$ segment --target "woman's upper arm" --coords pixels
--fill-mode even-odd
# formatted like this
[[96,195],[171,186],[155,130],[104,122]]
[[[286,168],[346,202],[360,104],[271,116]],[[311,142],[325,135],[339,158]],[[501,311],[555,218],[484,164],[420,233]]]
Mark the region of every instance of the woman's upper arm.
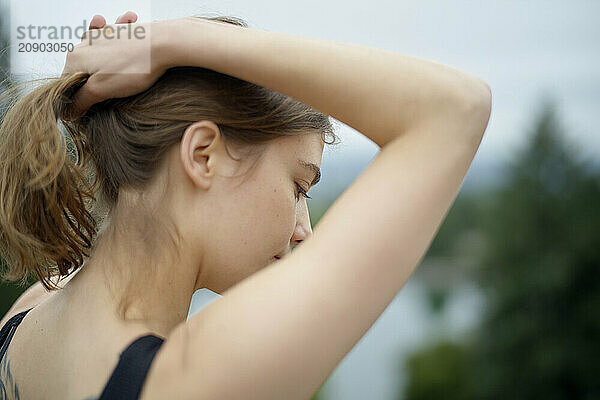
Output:
[[[314,394],[338,364],[379,317],[408,279],[424,255],[457,193],[478,147],[489,118],[489,110],[479,105],[453,120],[443,119],[422,124],[387,144],[369,166],[333,204],[314,229],[313,235],[287,257],[272,264],[237,284],[178,328],[162,354],[157,356],[157,370],[171,371],[160,378],[177,386],[178,398],[208,398],[307,399]],[[158,378],[147,382],[159,392]]]

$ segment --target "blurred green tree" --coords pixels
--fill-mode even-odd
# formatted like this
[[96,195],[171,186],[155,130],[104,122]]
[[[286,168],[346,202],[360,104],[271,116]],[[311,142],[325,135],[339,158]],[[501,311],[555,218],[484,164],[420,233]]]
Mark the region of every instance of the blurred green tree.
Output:
[[427,348],[411,357],[407,361],[408,368],[411,374],[411,378],[405,390],[405,397],[414,400],[448,399],[459,400],[472,400],[473,389],[471,380],[464,378],[469,374],[470,362],[468,351],[459,345],[448,342],[443,342]]
[[[485,194],[480,223],[487,242],[481,264],[472,278],[483,290],[486,297],[486,308],[479,325],[471,340],[464,343],[442,343],[415,353],[407,360],[408,380],[403,397],[409,400],[431,398],[456,399],[600,399],[600,386],[596,363],[600,356],[600,205],[600,173],[590,162],[578,156],[575,146],[566,142],[557,120],[553,103],[547,102],[542,106],[528,145],[516,154],[507,171],[505,184],[491,196]],[[456,207],[464,213],[453,217],[457,223],[469,224],[463,207]],[[461,230],[454,225],[449,231]],[[448,245],[439,244],[438,249]]]

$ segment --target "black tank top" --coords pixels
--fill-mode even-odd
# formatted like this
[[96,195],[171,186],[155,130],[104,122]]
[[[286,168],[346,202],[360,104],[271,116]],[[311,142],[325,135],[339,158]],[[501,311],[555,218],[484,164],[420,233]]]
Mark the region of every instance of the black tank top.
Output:
[[[138,399],[148,371],[155,356],[164,341],[163,338],[150,334],[137,338],[122,351],[120,355],[119,361],[112,373],[98,400],[134,400]],[[0,362],[1,362],[17,327],[32,308],[15,315],[7,321],[0,331]]]

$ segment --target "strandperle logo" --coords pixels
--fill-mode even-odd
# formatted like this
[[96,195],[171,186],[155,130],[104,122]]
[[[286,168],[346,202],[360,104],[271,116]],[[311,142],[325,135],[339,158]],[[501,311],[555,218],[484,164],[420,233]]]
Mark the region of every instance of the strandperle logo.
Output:
[[73,28],[72,26],[34,25],[31,24],[26,26],[22,25],[16,27],[16,36],[17,40],[55,41],[81,39],[84,38],[91,45],[95,39],[102,37],[108,39],[118,39],[122,38],[133,39],[146,39],[146,32],[144,26],[132,24],[119,24],[98,29],[93,29],[87,32],[89,24],[84,20],[82,25]]
[[[91,53],[94,47],[116,43],[135,49],[136,65],[124,71],[121,64],[117,62],[107,62],[104,66],[107,73],[148,73],[152,71],[152,33],[153,25],[149,23],[136,23],[118,24],[114,22],[123,10],[121,5],[104,2],[93,14],[89,10],[89,4],[80,0],[60,0],[58,9],[57,2],[40,0],[9,0],[10,23],[6,27],[9,34],[10,70],[18,79],[25,80],[40,76],[61,76],[66,64],[66,57],[73,53],[77,54],[79,49],[88,48]],[[136,12],[140,21],[152,21],[151,0],[133,0],[130,5]],[[104,16],[107,24],[103,28],[90,29],[90,22],[98,15]]]

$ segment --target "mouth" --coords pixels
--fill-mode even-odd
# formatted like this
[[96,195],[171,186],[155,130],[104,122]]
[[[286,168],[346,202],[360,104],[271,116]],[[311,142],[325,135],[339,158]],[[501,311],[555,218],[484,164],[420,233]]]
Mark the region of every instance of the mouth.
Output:
[[280,257],[276,256],[273,257],[273,258],[275,261],[280,259]]

